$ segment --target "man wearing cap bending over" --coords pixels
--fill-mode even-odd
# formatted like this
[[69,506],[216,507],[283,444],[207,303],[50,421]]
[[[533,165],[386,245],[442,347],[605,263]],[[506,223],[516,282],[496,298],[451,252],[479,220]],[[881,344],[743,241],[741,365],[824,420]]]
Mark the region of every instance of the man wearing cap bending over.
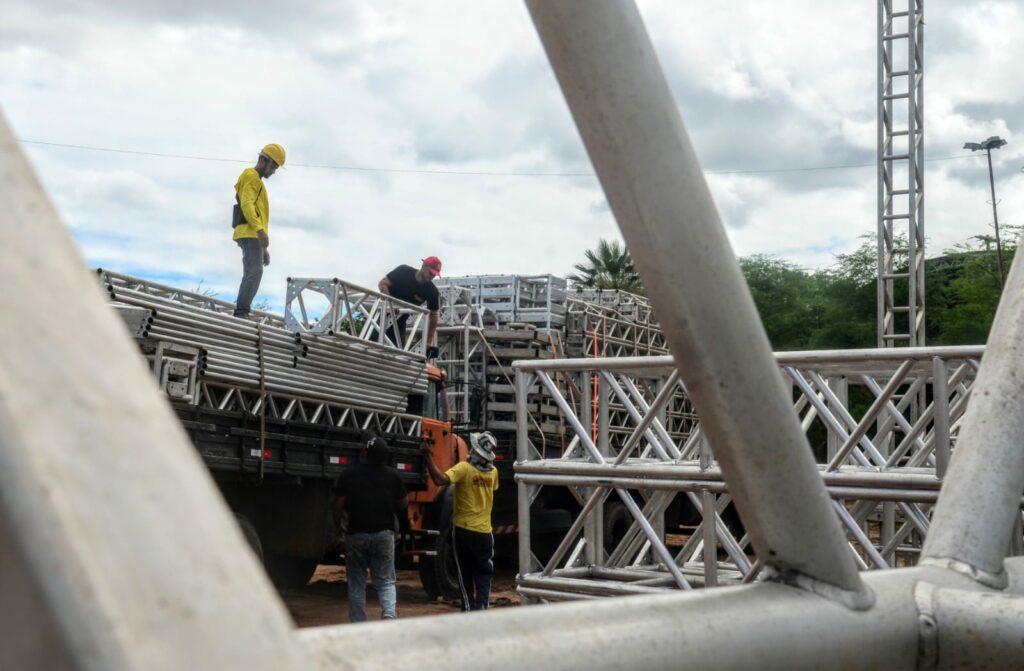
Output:
[[382,612],[382,619],[396,619],[395,532],[397,515],[404,515],[408,505],[406,490],[397,471],[387,465],[390,450],[383,438],[376,437],[369,440],[364,451],[364,462],[344,472],[336,485],[335,518],[339,527],[343,512],[347,514],[346,563],[350,622],[366,622],[365,604],[366,573],[369,568]]
[[[438,321],[439,293],[432,280],[441,273],[441,260],[434,255],[423,259],[419,270],[407,265],[399,265],[379,281],[378,288],[380,292],[406,302],[418,305],[426,304],[429,311],[429,320],[426,335],[427,357],[433,359],[437,357],[437,349],[434,345],[434,338]],[[400,336],[403,344],[405,340],[408,315],[402,315],[397,321]],[[388,335],[394,337],[390,328]]]
[[494,466],[496,441],[491,432],[471,433],[468,458],[442,473],[433,461],[431,445],[425,442],[420,447],[431,478],[438,486],[454,485],[454,504],[452,537],[462,594],[464,611],[488,609],[493,572],[493,539],[491,521],[494,491],[498,489],[499,480],[497,470]]
[[264,267],[270,264],[269,243],[269,203],[263,180],[272,176],[285,162],[285,150],[280,144],[268,144],[261,150],[256,165],[243,170],[235,185],[236,199],[232,223],[234,231],[232,239],[241,247],[243,271],[234,313],[236,317],[248,318],[252,301],[259,289]]

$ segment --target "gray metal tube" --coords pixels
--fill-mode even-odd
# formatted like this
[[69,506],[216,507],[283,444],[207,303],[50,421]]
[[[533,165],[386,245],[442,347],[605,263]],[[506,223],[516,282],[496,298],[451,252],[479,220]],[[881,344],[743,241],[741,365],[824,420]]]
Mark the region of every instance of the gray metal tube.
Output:
[[786,398],[785,389],[762,326],[640,16],[634,4],[620,0],[556,2],[526,0],[537,30],[674,355],[759,557],[782,573],[797,573],[854,593],[864,589],[820,479],[806,440]]
[[1018,256],[1014,260],[991,330],[984,360],[973,387],[972,400],[964,418],[956,450],[953,455],[923,551],[925,557],[934,560],[949,560],[968,566],[980,580],[1004,584],[1003,562],[1024,486],[1024,387],[1024,267]]
[[936,477],[940,479],[944,478],[947,470],[950,457],[951,444],[950,439],[949,413],[948,372],[945,362],[939,357],[933,357],[933,383],[934,451],[936,462]]
[[[405,620],[397,630],[393,623],[370,623],[356,627],[341,626],[299,630],[298,637],[323,671],[357,668],[363,671],[415,668],[426,659],[442,660],[445,671],[480,670],[480,650],[485,650],[488,669],[515,671],[526,669],[693,669],[781,671],[876,670],[899,671],[916,669],[918,618],[911,592],[914,580],[931,575],[913,568],[898,572],[878,572],[864,578],[877,590],[877,606],[869,613],[852,611],[820,597],[785,585],[766,583],[660,595],[647,595],[552,605],[528,610],[510,609]],[[742,644],[737,643],[737,632],[742,632]]]
[[[955,346],[877,349],[832,350],[780,352],[773,354],[778,366],[811,366],[817,368],[833,365],[841,366],[844,372],[866,363],[897,363],[906,360],[929,362],[936,356],[948,361],[955,360],[980,359],[985,351],[985,346]],[[599,370],[614,372],[644,371],[644,375],[654,375],[660,370],[674,368],[676,364],[671,356],[636,356],[632,357],[605,357],[547,360],[522,360],[513,362],[513,367],[528,370],[568,371]],[[891,370],[895,370],[895,366],[887,366]]]
[[[203,668],[291,669],[308,665],[294,645],[291,620],[239,530],[207,470],[156,385],[139,352],[82,261],[5,123],[0,119],[0,246],[4,256],[0,269],[0,437],[0,668],[162,669]],[[55,319],[52,302],[59,296],[60,317]]]
[[[517,483],[517,505],[519,570],[522,574],[531,571],[533,567],[531,547],[531,525],[530,516],[532,487],[524,483]],[[529,383],[527,379],[528,374],[531,379],[536,376],[517,369],[515,373],[516,423],[516,455],[517,465],[528,462],[531,458],[526,406],[527,390]]]

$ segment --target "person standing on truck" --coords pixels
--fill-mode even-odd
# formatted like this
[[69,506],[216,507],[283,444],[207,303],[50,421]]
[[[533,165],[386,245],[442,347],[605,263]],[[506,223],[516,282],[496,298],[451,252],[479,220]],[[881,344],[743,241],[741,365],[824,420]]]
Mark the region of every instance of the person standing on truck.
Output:
[[382,619],[397,619],[396,601],[395,544],[396,515],[404,515],[408,505],[407,492],[397,471],[387,465],[391,450],[385,440],[374,436],[366,445],[364,462],[342,473],[336,486],[335,519],[340,523],[342,512],[347,513],[346,570],[347,575],[350,622],[366,622],[366,573],[369,568],[382,612]]
[[[440,299],[438,290],[433,283],[433,278],[440,275],[442,264],[437,256],[429,256],[423,259],[419,270],[407,265],[399,265],[378,282],[378,288],[381,293],[412,304],[421,305],[425,302],[429,311],[428,327],[426,333],[426,354],[428,359],[435,359],[439,353],[433,342],[437,326]],[[408,315],[402,315],[397,321],[398,331],[404,345]],[[387,335],[394,339],[393,327],[388,329]]]
[[269,242],[269,203],[263,180],[272,176],[285,162],[285,150],[280,144],[267,144],[261,151],[256,165],[243,170],[236,183],[236,203],[232,217],[233,239],[241,249],[243,271],[233,316],[245,318],[249,316],[252,301],[259,289],[264,267],[270,265]]
[[421,447],[431,479],[439,486],[454,485],[454,505],[452,538],[463,598],[463,611],[488,609],[494,568],[493,559],[494,542],[492,533],[491,516],[493,505],[493,492],[497,490],[499,483],[498,472],[494,465],[496,440],[490,432],[470,433],[470,449],[467,461],[458,463],[442,474],[433,461],[431,446],[425,442]]

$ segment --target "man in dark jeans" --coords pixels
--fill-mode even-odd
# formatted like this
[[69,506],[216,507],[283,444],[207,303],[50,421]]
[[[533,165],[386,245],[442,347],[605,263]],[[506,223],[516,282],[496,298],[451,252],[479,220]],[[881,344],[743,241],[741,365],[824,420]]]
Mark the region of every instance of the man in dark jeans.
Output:
[[471,433],[468,461],[460,462],[442,474],[433,461],[431,445],[425,443],[420,447],[431,478],[438,486],[454,485],[455,489],[452,536],[463,599],[463,610],[482,610],[488,608],[493,572],[493,539],[491,521],[493,493],[499,486],[498,470],[494,467],[496,440],[490,432]]
[[396,515],[404,515],[408,505],[407,493],[397,471],[387,465],[390,450],[383,438],[375,437],[366,444],[364,462],[344,472],[338,481],[336,489],[335,518],[340,523],[343,512],[347,514],[346,564],[350,622],[366,622],[365,604],[366,573],[369,568],[382,611],[382,619],[396,619],[395,535]]
[[[437,358],[437,349],[434,345],[434,337],[438,323],[439,293],[432,280],[441,273],[441,260],[435,256],[429,256],[423,260],[419,270],[407,265],[399,265],[378,282],[378,288],[381,293],[415,305],[426,303],[429,313],[428,326],[425,335],[426,353],[428,359]],[[402,347],[405,346],[407,314],[398,318],[397,325]],[[393,327],[389,327],[386,332],[387,336],[397,343]]]
[[279,144],[270,144],[263,148],[255,166],[244,169],[236,183],[236,214],[233,221],[233,239],[241,248],[243,260],[243,273],[233,316],[246,318],[249,314],[252,302],[259,288],[264,267],[270,264],[269,245],[269,203],[263,180],[272,176],[285,161],[285,151]]

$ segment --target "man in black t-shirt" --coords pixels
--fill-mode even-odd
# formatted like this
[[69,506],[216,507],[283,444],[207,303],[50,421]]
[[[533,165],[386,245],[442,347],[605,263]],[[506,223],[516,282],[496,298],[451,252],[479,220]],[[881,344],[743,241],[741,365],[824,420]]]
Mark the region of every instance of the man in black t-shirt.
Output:
[[[439,293],[432,280],[441,273],[441,260],[434,255],[423,259],[419,270],[407,265],[398,266],[381,279],[378,286],[380,292],[406,302],[418,305],[426,304],[429,311],[429,320],[426,334],[427,358],[435,359],[438,353],[434,341],[438,319],[439,301]],[[408,315],[402,315],[397,322],[400,337],[404,346]],[[394,333],[389,329],[388,336],[394,339]]]
[[382,611],[382,619],[396,619],[395,542],[396,515],[404,515],[408,505],[407,493],[397,471],[386,465],[390,448],[382,438],[376,437],[369,441],[365,450],[365,462],[345,471],[338,480],[336,490],[335,519],[340,521],[344,510],[347,515],[346,561],[350,622],[366,622],[365,603],[366,572],[369,568]]

